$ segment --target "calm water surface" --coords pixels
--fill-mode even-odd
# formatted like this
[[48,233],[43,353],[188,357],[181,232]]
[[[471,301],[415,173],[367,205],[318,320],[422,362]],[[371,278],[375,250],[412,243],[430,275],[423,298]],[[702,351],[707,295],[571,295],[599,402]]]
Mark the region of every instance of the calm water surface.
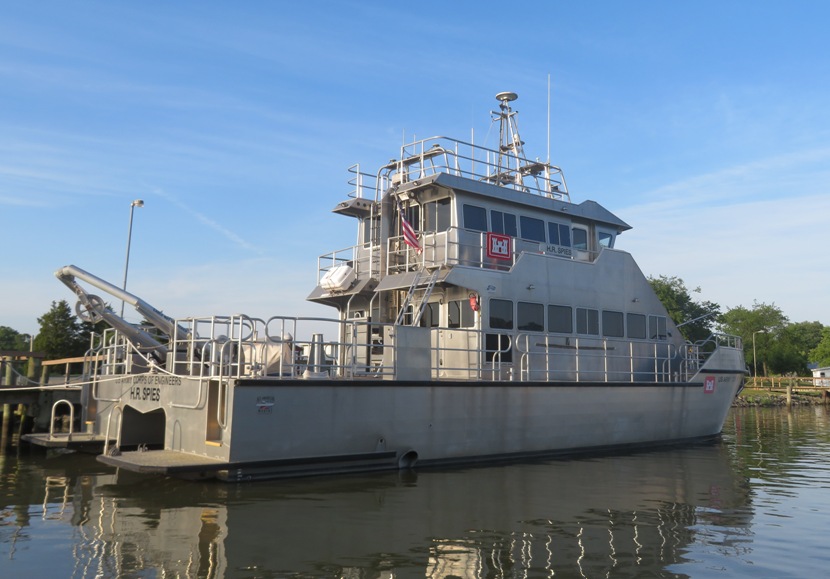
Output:
[[737,409],[730,413],[722,442],[712,445],[620,456],[551,461],[478,468],[281,481],[235,485],[184,482],[117,472],[84,455],[11,451],[0,459],[0,577],[335,577],[351,579],[405,577],[826,577],[830,571],[827,533],[830,527],[830,417],[827,408],[800,408],[790,412],[780,409]]

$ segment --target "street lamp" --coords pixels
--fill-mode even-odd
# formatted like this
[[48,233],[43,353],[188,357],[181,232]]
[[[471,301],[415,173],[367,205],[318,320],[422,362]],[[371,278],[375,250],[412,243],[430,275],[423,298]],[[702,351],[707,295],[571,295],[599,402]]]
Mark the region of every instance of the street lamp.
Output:
[[767,328],[763,328],[763,329],[755,331],[752,335],[753,345],[753,353],[754,375],[754,383],[758,382],[757,381],[757,366],[756,345],[755,336],[759,333],[767,333]]
[[[122,289],[126,292],[128,272],[130,252],[133,219],[134,207],[144,207],[144,201],[140,199],[137,199],[131,202],[127,244],[126,249],[126,255],[124,276]],[[121,316],[123,319],[124,313],[125,303],[122,299]]]

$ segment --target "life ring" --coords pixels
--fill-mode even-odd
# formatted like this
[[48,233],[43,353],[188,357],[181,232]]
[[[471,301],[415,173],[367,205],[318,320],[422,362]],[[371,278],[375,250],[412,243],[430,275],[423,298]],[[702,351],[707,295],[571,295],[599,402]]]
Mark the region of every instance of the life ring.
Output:
[[472,292],[469,295],[469,302],[471,310],[476,312],[480,310],[480,304],[478,295]]

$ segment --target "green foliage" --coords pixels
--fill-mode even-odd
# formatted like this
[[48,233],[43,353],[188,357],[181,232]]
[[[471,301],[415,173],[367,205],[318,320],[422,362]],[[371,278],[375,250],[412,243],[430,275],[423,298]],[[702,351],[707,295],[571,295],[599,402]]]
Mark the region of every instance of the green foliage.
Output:
[[812,349],[809,355],[811,361],[816,363],[821,367],[826,367],[830,366],[830,327],[823,327],[822,336],[820,341],[813,350]]
[[765,365],[768,370],[771,374],[784,375],[807,375],[807,356],[798,350],[797,346],[793,342],[788,342],[779,338],[766,350]]
[[810,352],[814,350],[821,341],[824,327],[819,321],[808,322],[804,321],[787,325],[784,329],[782,337],[787,342],[792,343],[798,352],[803,355],[806,359],[810,359]]
[[27,336],[7,326],[0,326],[0,350],[28,350],[29,348]]
[[768,352],[768,363],[770,372],[783,375],[792,374],[804,376],[809,375],[808,364],[810,360],[810,353],[817,347],[821,340],[823,328],[823,324],[817,322],[802,322],[790,324],[783,327],[778,335],[774,337]]
[[82,356],[88,348],[89,342],[88,332],[84,332],[84,329],[73,313],[69,305],[64,299],[58,302],[52,302],[52,307],[48,312],[38,319],[40,330],[34,342],[35,349],[46,353],[46,359],[57,359]]
[[[723,329],[728,333],[741,336],[745,342],[751,341],[753,333],[760,330],[766,330],[768,334],[773,335],[779,334],[788,323],[788,319],[778,307],[773,304],[767,304],[754,302],[751,310],[741,306],[731,309],[720,317],[719,322]],[[758,341],[762,336],[758,334]]]
[[[709,301],[697,302],[693,300],[682,279],[675,277],[661,276],[657,278],[649,276],[648,280],[656,294],[666,309],[669,315],[676,324],[684,324],[679,328],[686,339],[693,342],[707,338],[712,332],[712,327],[716,318],[720,313],[720,305]],[[699,287],[691,291],[697,293],[701,291]]]
[[808,354],[823,326],[818,322],[800,322],[792,325],[779,307],[774,304],[767,304],[754,302],[751,309],[739,306],[730,310],[721,316],[719,321],[724,332],[737,335],[743,339],[745,358],[750,367],[767,376],[771,374],[791,374],[806,375]]

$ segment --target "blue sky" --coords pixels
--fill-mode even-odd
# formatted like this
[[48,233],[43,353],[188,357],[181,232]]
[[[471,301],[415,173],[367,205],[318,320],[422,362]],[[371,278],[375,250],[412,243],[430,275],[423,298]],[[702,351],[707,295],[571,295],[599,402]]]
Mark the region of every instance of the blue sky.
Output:
[[370,172],[396,155],[403,137],[486,135],[496,92],[515,91],[527,156],[546,156],[547,76],[552,76],[552,161],[564,169],[573,201],[595,199],[635,228],[618,239],[618,247],[632,252],[645,274],[677,276],[725,309],[758,301],[779,306],[792,322],[817,320],[830,326],[830,261],[827,238],[830,199],[830,2],[421,2],[413,5],[382,2],[42,2],[3,2],[0,23],[0,215],[5,250],[0,264],[0,324],[31,333],[53,300],[74,298],[52,273],[71,262],[119,285],[123,275],[130,202],[140,197],[147,205],[135,211],[128,289],[174,317],[240,313],[252,315],[329,315],[331,311],[303,300],[315,285],[317,256],[354,244],[354,220],[329,213],[349,192],[347,168],[357,162]]

